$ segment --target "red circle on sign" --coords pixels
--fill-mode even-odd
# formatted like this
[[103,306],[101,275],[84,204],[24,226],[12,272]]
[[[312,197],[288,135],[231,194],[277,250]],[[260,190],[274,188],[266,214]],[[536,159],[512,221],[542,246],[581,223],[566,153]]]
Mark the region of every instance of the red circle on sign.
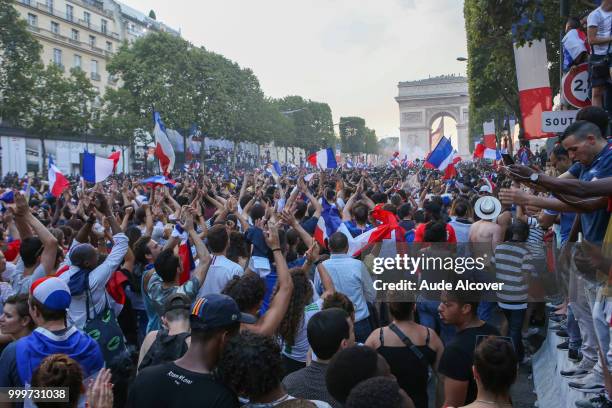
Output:
[[584,63],[579,65],[575,71],[569,71],[563,78],[563,96],[573,107],[581,108],[592,105],[589,99],[582,101],[584,100],[579,99],[573,94],[572,85],[574,78],[580,74],[588,70],[588,64]]

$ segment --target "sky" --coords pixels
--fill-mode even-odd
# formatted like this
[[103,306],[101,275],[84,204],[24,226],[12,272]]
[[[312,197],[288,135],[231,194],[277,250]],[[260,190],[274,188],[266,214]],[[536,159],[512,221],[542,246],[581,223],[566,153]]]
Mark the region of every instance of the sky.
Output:
[[467,54],[462,0],[259,0],[200,0],[121,0],[144,13],[154,10],[158,20],[181,31],[182,37],[198,46],[203,46],[253,70],[265,94],[274,97],[297,95],[330,105],[335,123],[343,116],[359,116],[364,118],[368,127],[375,129],[378,137],[399,136],[399,110],[395,99],[398,82],[422,79],[443,74],[466,74],[466,64],[455,59]]

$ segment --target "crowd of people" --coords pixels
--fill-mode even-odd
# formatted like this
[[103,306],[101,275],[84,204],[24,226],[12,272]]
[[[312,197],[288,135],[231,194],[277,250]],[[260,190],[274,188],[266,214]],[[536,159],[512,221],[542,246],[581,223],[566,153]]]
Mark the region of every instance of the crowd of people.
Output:
[[[93,186],[76,180],[57,198],[38,181],[9,176],[3,182],[0,269],[0,387],[67,387],[69,400],[52,406],[129,407],[281,407],[499,407],[512,406],[511,387],[517,378],[519,365],[531,364],[526,338],[542,332],[533,322],[556,321],[560,345],[576,365],[560,374],[572,379],[567,386],[594,395],[581,403],[583,407],[612,407],[606,387],[612,356],[610,325],[612,302],[606,302],[612,228],[609,224],[608,198],[611,193],[612,147],[607,140],[608,115],[599,108],[584,108],[547,157],[546,165],[527,166],[468,160],[458,165],[458,176],[449,180],[418,162],[405,167],[340,168],[327,170],[286,166],[281,177],[264,172],[235,169],[220,175],[206,168],[174,174],[174,186],[144,184],[131,175],[117,175]],[[430,290],[414,299],[383,299],[373,286],[372,256],[383,256],[385,236],[353,251],[359,238],[386,225],[393,227],[396,252],[420,243],[420,251],[433,251],[436,244],[451,244],[465,256],[488,251],[493,255],[487,268],[504,287],[493,300],[470,289]],[[544,296],[532,293],[550,274],[557,282],[550,316],[545,315]],[[421,271],[416,279],[434,279],[437,271]],[[30,399],[20,403],[29,406],[51,404]],[[492,278],[472,275],[475,282]]]

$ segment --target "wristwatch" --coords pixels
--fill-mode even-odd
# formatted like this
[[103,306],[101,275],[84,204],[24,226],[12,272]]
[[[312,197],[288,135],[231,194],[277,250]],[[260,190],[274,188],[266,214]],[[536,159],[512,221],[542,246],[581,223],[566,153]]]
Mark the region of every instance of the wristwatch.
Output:
[[535,172],[531,174],[530,177],[531,182],[536,183],[537,183],[540,174]]

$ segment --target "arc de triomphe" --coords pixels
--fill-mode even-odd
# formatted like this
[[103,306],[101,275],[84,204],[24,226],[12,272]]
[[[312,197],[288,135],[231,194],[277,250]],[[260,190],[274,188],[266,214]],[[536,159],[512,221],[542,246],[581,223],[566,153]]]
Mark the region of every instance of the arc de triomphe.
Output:
[[395,98],[399,106],[400,118],[400,129],[399,148],[402,157],[406,154],[410,160],[425,157],[430,150],[429,143],[429,136],[432,123],[441,116],[450,116],[457,122],[457,148],[459,155],[465,158],[469,156],[468,117],[469,102],[468,85],[466,77],[452,75],[435,77],[421,80],[402,82],[398,84],[398,96]]

